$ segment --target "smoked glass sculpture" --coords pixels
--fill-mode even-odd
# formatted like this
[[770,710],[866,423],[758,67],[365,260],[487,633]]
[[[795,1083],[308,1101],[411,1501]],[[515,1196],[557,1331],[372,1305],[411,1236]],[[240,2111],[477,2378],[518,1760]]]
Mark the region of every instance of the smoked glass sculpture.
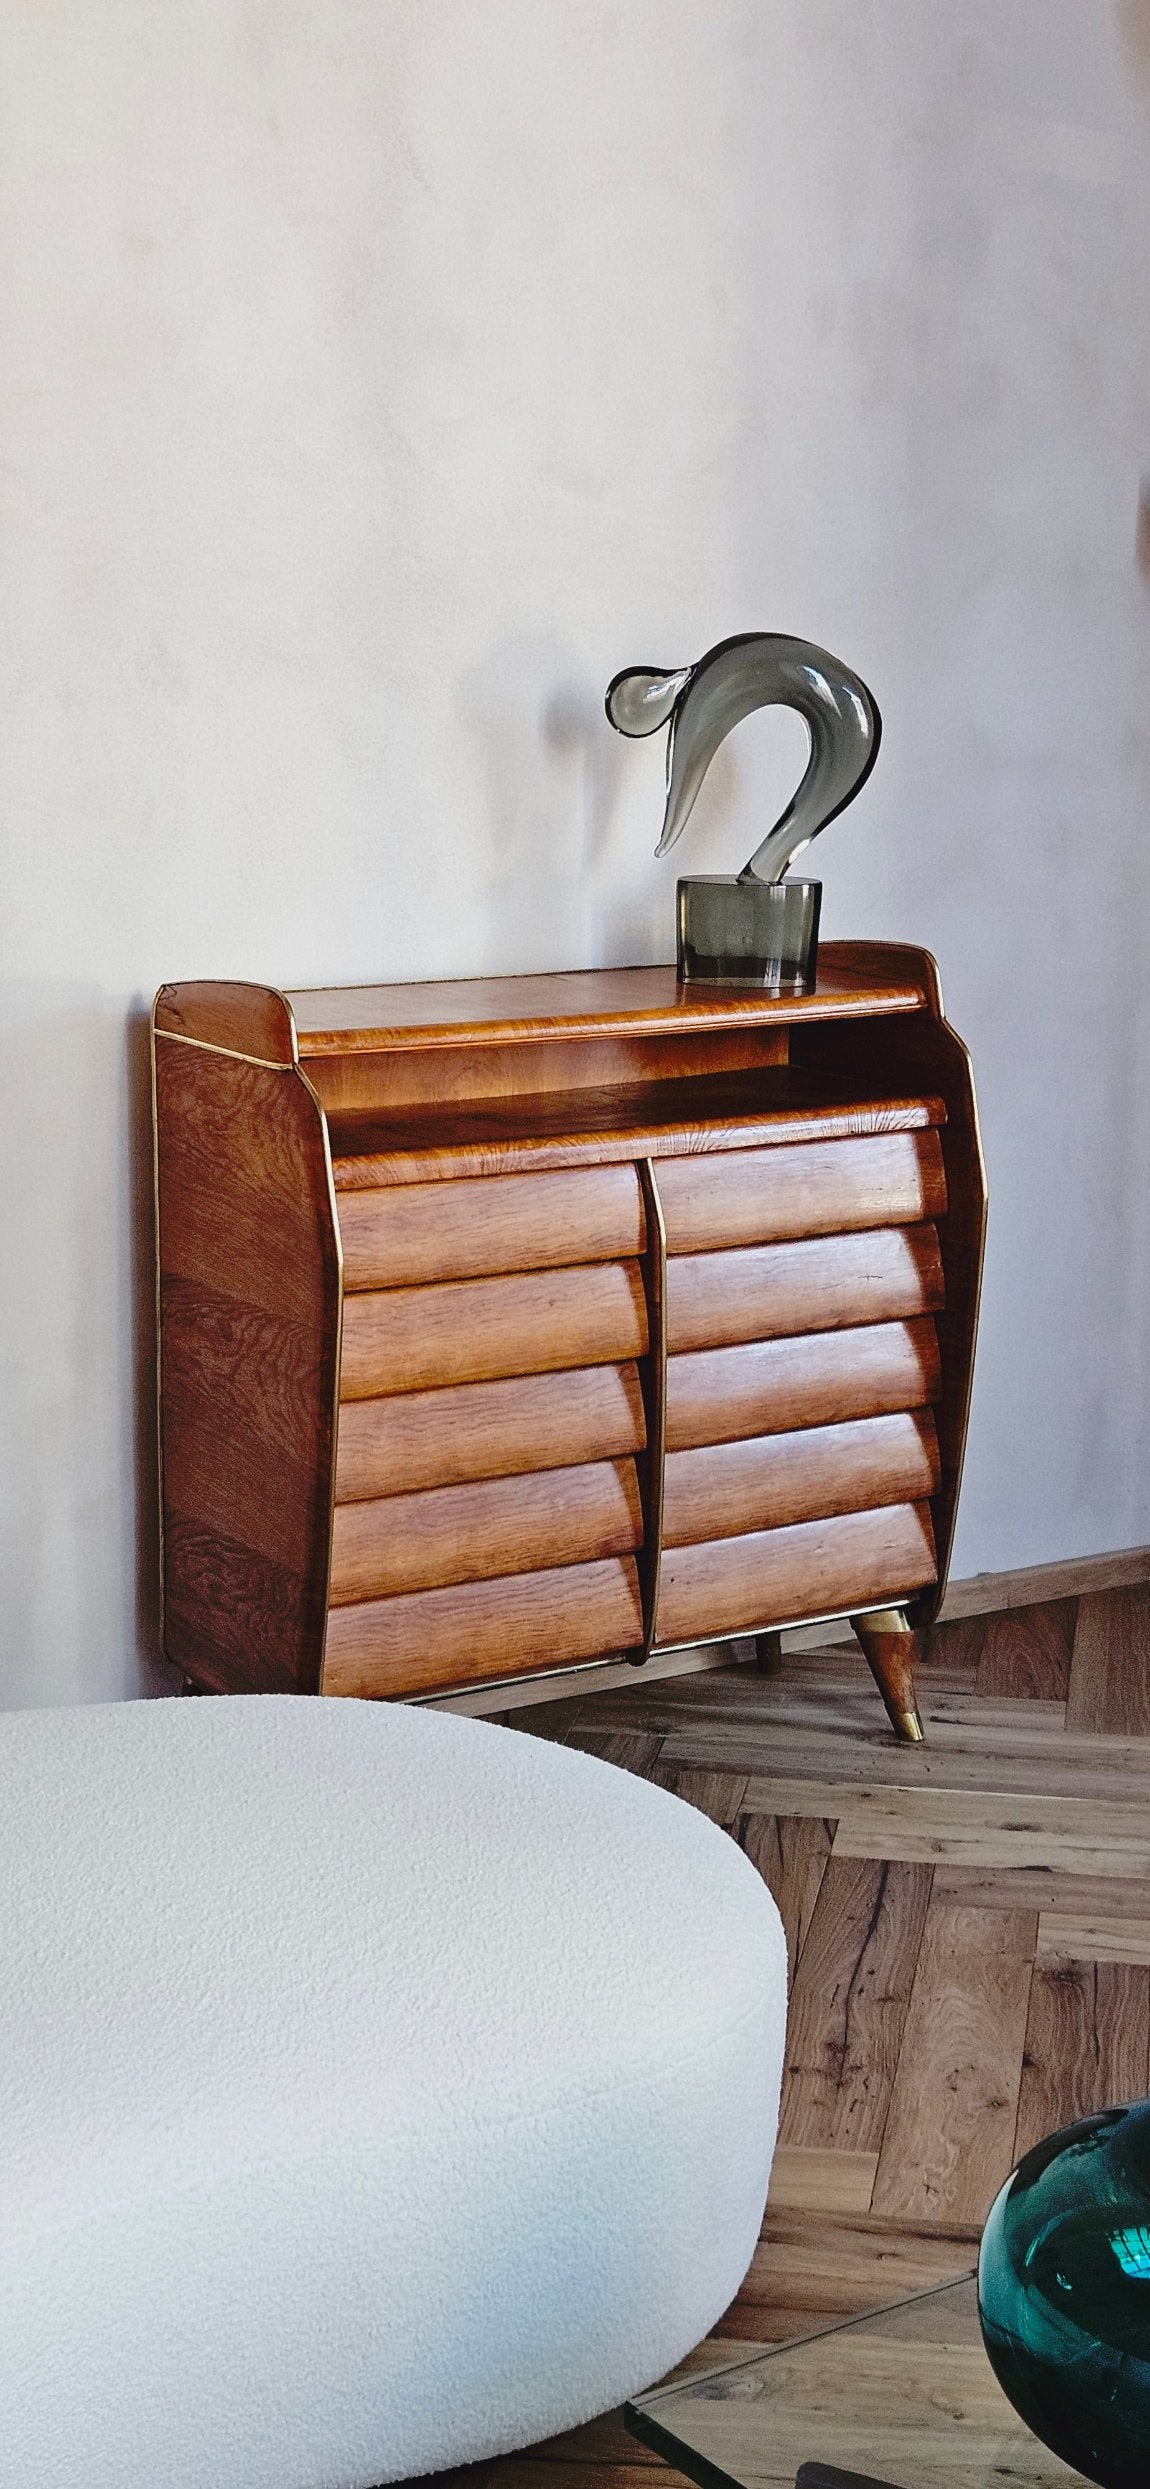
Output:
[[979,2260],[979,2310],[986,2348],[1000,2383],[1024,2421],[1058,2456],[1105,2489],[1145,2489],[1150,2479],[1150,2102],[1094,2115],[1043,2141],[1025,2157],[996,2200],[987,2221]]
[[882,730],[877,704],[861,679],[825,650],[783,634],[738,635],[714,646],[695,665],[675,672],[632,667],[613,678],[606,695],[607,716],[619,732],[631,737],[645,737],[669,723],[666,808],[657,854],[665,854],[681,834],[718,746],[742,719],[763,706],[782,704],[797,709],[811,735],[808,766],[792,799],[738,876],[695,876],[678,881],[678,973],[682,980],[706,979],[752,985],[780,992],[806,992],[815,981],[821,884],[784,878],[790,865],[860,789],[874,764]]

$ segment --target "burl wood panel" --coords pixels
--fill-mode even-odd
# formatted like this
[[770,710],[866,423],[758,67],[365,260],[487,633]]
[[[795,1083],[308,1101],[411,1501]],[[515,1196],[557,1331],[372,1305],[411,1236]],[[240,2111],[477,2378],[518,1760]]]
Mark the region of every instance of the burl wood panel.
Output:
[[637,1358],[648,1347],[646,1302],[639,1268],[634,1262],[589,1264],[578,1268],[350,1295],[345,1302],[340,1387],[341,1398],[353,1399]]
[[335,1605],[422,1589],[562,1566],[635,1552],[643,1536],[642,1512],[634,1460],[596,1463],[337,1506],[334,1521],[330,1596]]
[[623,1558],[435,1590],[334,1609],[330,1614],[322,1687],[324,1694],[371,1697],[409,1694],[537,1671],[617,1650],[640,1647],[643,1637],[642,1605],[634,1559]]
[[938,1452],[933,1421],[929,1413],[907,1412],[671,1453],[665,1467],[664,1542],[671,1547],[768,1529],[818,1517],[928,1499],[938,1483]]
[[545,1471],[639,1451],[645,1443],[644,1405],[636,1365],[632,1362],[344,1403],[340,1413],[336,1476],[336,1500],[351,1500],[538,1470]]
[[669,1252],[676,1255],[936,1219],[946,1211],[946,1192],[941,1143],[935,1130],[879,1133],[845,1141],[821,1141],[766,1150],[736,1150],[717,1160],[691,1157],[668,1161],[659,1173]]
[[167,1656],[199,1682],[224,1690],[316,1690],[323,1643],[339,1294],[338,1263],[321,1118],[304,1081],[293,1070],[268,1068],[156,1036],[164,1642]]
[[936,1401],[941,1384],[934,1320],[925,1316],[912,1322],[875,1324],[849,1330],[689,1353],[669,1359],[666,1439],[671,1450],[922,1407]]
[[645,1223],[638,1177],[633,1166],[617,1165],[537,1176],[500,1176],[342,1194],[339,1203],[345,1284],[348,1290],[370,1290],[639,1257],[645,1246]]
[[757,1626],[838,1613],[884,1599],[895,1600],[930,1583],[936,1570],[929,1507],[924,1503],[856,1513],[666,1551],[662,1564],[659,1607],[659,1640],[663,1644],[722,1636]]
[[930,1224],[908,1229],[894,1227],[725,1251],[672,1257],[667,1264],[667,1337],[671,1352],[798,1335],[922,1314],[942,1306],[943,1276],[936,1229]]

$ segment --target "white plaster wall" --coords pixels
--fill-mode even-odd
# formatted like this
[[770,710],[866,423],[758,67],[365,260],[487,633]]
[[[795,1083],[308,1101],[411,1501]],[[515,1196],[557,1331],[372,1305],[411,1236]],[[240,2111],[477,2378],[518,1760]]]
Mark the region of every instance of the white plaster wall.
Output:
[[[139,1065],[128,1024],[161,978],[215,974],[307,983],[668,957],[675,867],[653,864],[662,754],[618,745],[600,718],[603,684],[627,660],[683,661],[735,628],[786,628],[826,641],[872,681],[887,722],[878,772],[822,851],[828,931],[923,939],[940,954],[950,1009],[977,1057],[994,1196],[988,1290],[957,1570],[1005,1567],[1150,1540],[1147,986],[1150,592],[1134,558],[1139,476],[1150,460],[1150,7],[1049,0],[303,0],[10,0],[0,16],[0,715],[2,722],[0,1700],[44,1702],[137,1689],[129,1093]],[[758,718],[728,746],[690,840],[696,869],[734,867],[777,809],[803,757],[795,720]]]

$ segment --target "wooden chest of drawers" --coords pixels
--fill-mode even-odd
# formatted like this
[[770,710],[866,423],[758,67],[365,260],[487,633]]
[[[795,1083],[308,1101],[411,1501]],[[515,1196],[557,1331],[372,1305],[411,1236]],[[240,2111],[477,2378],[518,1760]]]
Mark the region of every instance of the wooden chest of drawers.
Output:
[[153,1010],[165,1650],[202,1687],[406,1697],[850,1613],[898,1723],[914,1705],[898,1673],[941,1595],[957,1497],[974,1340],[985,1200],[968,1056],[942,1017],[932,961],[903,946],[824,945],[818,992],[800,1000],[677,985],[671,969],[652,969],[282,995],[262,986],[165,986]]

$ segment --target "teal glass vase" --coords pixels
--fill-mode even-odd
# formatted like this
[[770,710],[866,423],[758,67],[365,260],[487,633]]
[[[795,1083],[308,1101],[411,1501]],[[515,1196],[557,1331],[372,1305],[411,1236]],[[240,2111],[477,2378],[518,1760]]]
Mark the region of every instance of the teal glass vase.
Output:
[[1150,2101],[1092,2116],[1043,2141],[1024,2158],[992,2206],[981,2244],[978,2279],[979,2312],[987,2351],[1001,2386],[1025,2422],[1051,2450],[1105,2489],[1146,2489],[1150,2479]]

